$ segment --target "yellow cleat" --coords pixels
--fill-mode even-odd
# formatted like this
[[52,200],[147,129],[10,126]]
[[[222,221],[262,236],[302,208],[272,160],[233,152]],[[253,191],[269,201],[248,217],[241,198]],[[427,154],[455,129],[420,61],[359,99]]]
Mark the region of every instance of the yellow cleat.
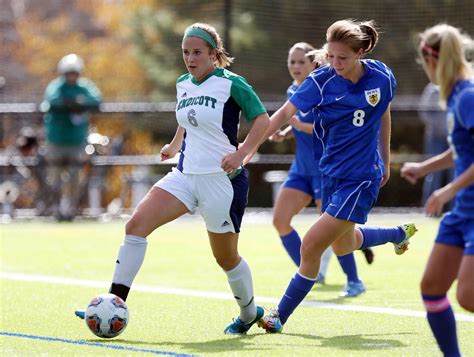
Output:
[[414,223],[408,223],[400,226],[404,232],[405,234],[405,239],[401,242],[397,244],[398,243],[393,243],[394,245],[394,250],[397,255],[401,255],[405,253],[408,249],[408,245],[410,244],[409,240],[417,231],[417,229]]

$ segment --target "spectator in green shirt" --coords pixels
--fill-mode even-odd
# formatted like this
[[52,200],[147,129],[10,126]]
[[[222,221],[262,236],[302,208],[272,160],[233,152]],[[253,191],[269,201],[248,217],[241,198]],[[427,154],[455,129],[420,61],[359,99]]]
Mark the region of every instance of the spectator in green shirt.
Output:
[[47,172],[47,182],[56,196],[53,212],[60,220],[71,220],[75,215],[81,192],[80,172],[86,159],[85,149],[89,127],[89,113],[99,108],[101,97],[100,91],[93,82],[81,76],[84,66],[83,60],[75,54],[69,54],[61,59],[58,64],[59,77],[50,82],[46,89],[43,102],[41,104],[41,109],[44,113],[44,124],[47,148],[46,152]]

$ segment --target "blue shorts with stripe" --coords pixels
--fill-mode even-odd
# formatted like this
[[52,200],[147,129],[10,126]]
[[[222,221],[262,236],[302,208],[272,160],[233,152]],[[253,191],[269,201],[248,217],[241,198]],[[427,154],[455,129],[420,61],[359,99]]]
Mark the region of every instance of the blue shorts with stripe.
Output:
[[314,176],[304,175],[300,175],[297,173],[290,171],[287,178],[282,185],[282,188],[291,188],[305,193],[312,197],[315,201],[316,200],[321,198],[321,176],[319,175]]
[[347,179],[335,178],[326,175],[322,175],[322,211],[336,218],[362,224],[366,223],[369,212],[376,202],[378,196],[381,179],[361,181]]
[[470,218],[462,217],[452,212],[448,212],[441,221],[435,243],[459,247],[464,250],[464,255],[474,255],[474,218]]

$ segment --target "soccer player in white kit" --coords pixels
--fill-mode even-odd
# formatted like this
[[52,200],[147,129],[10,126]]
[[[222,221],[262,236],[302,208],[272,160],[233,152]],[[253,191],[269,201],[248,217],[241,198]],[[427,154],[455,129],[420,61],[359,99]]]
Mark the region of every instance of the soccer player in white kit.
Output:
[[[261,140],[269,124],[269,117],[261,101],[244,78],[225,69],[232,61],[223,47],[220,37],[214,28],[208,24],[196,23],[186,29],[182,43],[183,59],[189,73],[180,76],[177,81],[177,98],[176,113],[178,127],[172,142],[164,146],[160,152],[162,161],[171,158],[180,152],[179,162],[176,168],[155,184],[139,204],[127,224],[125,240],[119,251],[110,292],[126,300],[133,281],[144,259],[147,242],[146,237],[159,227],[197,208],[205,221],[212,251],[217,262],[227,275],[229,284],[240,310],[240,315],[224,329],[225,334],[245,334],[251,326],[263,317],[264,309],[255,304],[251,271],[247,263],[238,253],[238,239],[242,217],[247,203],[248,191],[248,173],[242,165],[243,159]],[[244,142],[239,145],[237,138],[241,111],[253,124]]]

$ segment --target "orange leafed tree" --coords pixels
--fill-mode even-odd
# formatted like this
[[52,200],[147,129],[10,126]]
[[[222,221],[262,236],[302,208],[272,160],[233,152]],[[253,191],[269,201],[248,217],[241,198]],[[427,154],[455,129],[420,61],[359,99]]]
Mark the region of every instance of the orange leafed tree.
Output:
[[18,59],[36,79],[30,83],[26,84],[26,89],[32,90],[43,87],[56,76],[56,65],[60,58],[69,53],[75,53],[82,57],[86,64],[84,75],[97,83],[106,99],[111,100],[122,100],[143,98],[151,91],[145,73],[135,57],[132,43],[128,40],[129,36],[127,23],[127,19],[137,6],[148,2],[118,1],[77,1],[69,1],[69,6],[64,9],[60,8],[54,16],[46,16],[41,8],[36,8],[18,20],[17,27],[21,40],[14,53]]

